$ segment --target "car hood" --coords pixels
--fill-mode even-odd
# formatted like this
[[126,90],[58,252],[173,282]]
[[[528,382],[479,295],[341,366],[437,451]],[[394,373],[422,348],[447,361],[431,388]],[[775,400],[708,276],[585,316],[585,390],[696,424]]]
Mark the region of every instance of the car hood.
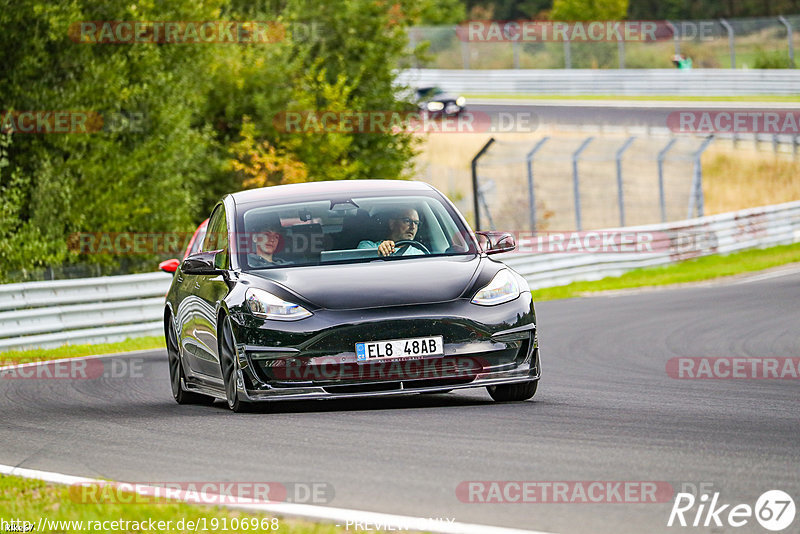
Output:
[[453,300],[461,296],[473,282],[482,259],[476,255],[458,256],[402,259],[385,261],[379,260],[363,263],[299,267],[253,271],[249,274],[278,283],[314,306],[331,309],[352,309],[430,303]]

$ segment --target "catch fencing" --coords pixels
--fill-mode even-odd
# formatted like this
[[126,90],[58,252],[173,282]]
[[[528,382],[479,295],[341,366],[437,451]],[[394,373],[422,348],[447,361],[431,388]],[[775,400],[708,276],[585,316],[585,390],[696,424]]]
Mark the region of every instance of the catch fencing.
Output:
[[[679,21],[647,21],[659,27],[653,40],[624,40],[612,34],[599,40],[570,40],[573,32],[565,32],[565,41],[547,42],[541,32],[523,33],[520,27],[527,21],[467,21],[461,25],[413,27],[408,30],[409,49],[425,46],[425,58],[416,61],[415,67],[439,69],[628,69],[673,68],[673,56],[677,54],[691,58],[693,68],[788,68],[795,65],[795,51],[800,45],[800,15],[772,17]],[[476,23],[483,31],[469,33],[470,23]]]
[[[0,350],[118,341],[130,337],[163,334],[162,318],[165,294],[171,282],[171,276],[164,273],[143,274],[70,280],[0,285]],[[649,233],[658,238],[652,242],[654,252],[548,253],[526,253],[535,237],[532,233],[519,239],[518,251],[497,256],[525,277],[533,289],[561,285],[580,280],[592,280],[618,275],[635,268],[666,264],[709,254],[724,254],[751,248],[800,242],[800,202],[783,204],[669,223],[624,228],[625,232]]]
[[472,161],[475,228],[480,229],[527,229],[533,231],[620,227],[686,219],[704,215],[701,156],[713,138],[680,137],[666,138],[632,136],[625,138],[603,137],[545,137],[530,141],[520,142],[490,140]]
[[800,242],[800,201],[751,209],[675,222],[604,230],[598,233],[612,234],[622,231],[629,233],[646,234],[654,237],[651,246],[652,252],[625,252],[575,253],[557,252],[524,254],[525,249],[541,248],[532,244],[536,239],[535,235],[519,240],[517,252],[500,255],[502,261],[523,275],[533,289],[564,285],[577,281],[590,281],[623,274],[633,269],[664,265],[698,257],[716,254],[727,254],[748,249],[790,244]]

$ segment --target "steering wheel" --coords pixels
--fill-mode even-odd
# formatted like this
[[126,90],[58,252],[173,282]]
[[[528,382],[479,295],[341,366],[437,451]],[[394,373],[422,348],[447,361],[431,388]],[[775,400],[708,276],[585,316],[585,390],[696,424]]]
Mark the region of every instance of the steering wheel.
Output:
[[407,247],[412,245],[421,250],[426,254],[431,254],[427,247],[418,241],[414,240],[401,240],[395,242],[395,247],[399,248],[403,247]]

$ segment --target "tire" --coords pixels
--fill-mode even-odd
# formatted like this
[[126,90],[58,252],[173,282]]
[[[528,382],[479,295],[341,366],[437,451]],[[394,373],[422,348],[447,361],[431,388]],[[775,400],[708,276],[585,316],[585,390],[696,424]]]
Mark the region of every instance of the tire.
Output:
[[225,390],[228,407],[235,413],[244,413],[252,411],[253,405],[239,398],[238,389],[236,384],[237,376],[237,360],[235,344],[230,318],[226,315],[222,321],[221,326],[221,335],[219,338],[219,346],[220,364]]
[[171,387],[173,397],[179,405],[196,404],[209,405],[214,402],[214,398],[192,392],[185,391],[180,383],[185,381],[185,377],[179,349],[178,336],[170,316],[168,318],[165,327],[165,333],[168,357],[169,370]]
[[494,401],[501,402],[515,402],[528,400],[534,396],[537,390],[538,384],[538,380],[521,383],[500,385],[494,386],[487,386],[487,390]]

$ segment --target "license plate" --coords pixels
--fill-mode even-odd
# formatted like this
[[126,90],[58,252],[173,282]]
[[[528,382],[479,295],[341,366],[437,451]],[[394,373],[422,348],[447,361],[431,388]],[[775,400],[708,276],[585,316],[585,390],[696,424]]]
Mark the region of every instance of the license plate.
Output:
[[420,357],[434,355],[442,355],[444,352],[443,336],[435,336],[431,337],[415,338],[356,343],[356,351],[357,361],[368,361],[384,359],[397,358]]

